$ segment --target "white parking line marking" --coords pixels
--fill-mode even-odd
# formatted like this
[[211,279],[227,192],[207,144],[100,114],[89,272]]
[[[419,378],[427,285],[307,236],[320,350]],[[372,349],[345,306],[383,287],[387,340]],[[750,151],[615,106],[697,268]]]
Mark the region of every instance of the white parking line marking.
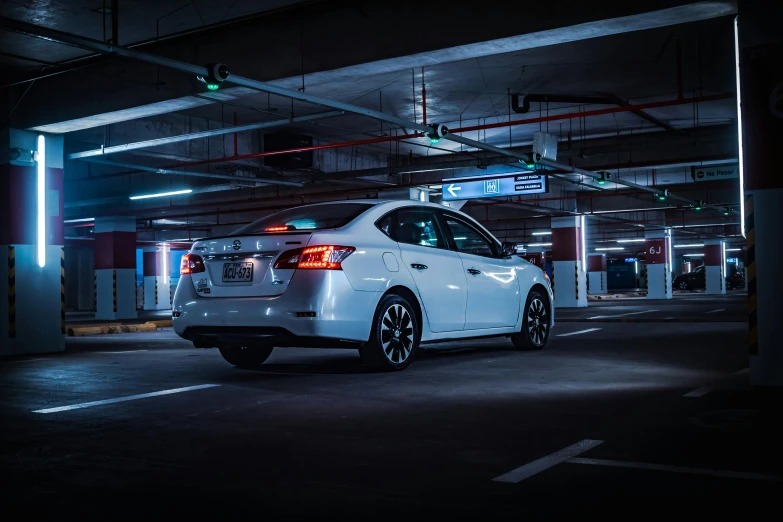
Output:
[[603,443],[603,440],[596,440],[586,439],[577,443],[524,465],[492,479],[497,482],[516,483],[546,470],[556,465],[569,460]]
[[604,459],[574,458],[567,461],[567,463],[639,469],[701,475],[729,478],[774,481],[781,481],[783,478],[776,476],[757,473],[729,471],[676,466],[645,463],[639,462],[630,462]]
[[675,317],[666,317],[663,319],[668,320],[672,320],[677,318]]
[[149,351],[146,349],[142,349],[138,350],[134,350],[116,351],[102,351],[96,352],[94,353],[109,354],[121,354],[130,353],[145,352]]
[[689,397],[694,398],[701,397],[714,390],[714,388],[709,386],[703,386],[683,395],[683,397]]
[[644,310],[646,311],[641,311],[625,313],[621,314],[609,315],[602,315],[586,318],[589,319],[599,319],[608,318],[621,317],[625,316],[642,314],[647,313],[655,312],[658,310]]
[[582,334],[591,332],[601,330],[601,328],[592,328],[588,329],[582,330],[579,331],[561,334],[555,335],[559,337],[564,336],[570,336]]
[[710,314],[725,311],[725,309],[717,309],[710,311],[704,313],[706,314]]
[[33,413],[41,413],[45,414],[72,410],[85,408],[134,400],[179,393],[221,386],[218,384],[204,384],[193,386],[166,390],[117,398],[89,402],[38,410],[34,410]]

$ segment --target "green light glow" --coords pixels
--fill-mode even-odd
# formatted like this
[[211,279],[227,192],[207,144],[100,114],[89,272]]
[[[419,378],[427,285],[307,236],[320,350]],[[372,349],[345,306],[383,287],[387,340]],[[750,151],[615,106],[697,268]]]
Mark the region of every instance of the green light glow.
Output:
[[216,90],[219,88],[219,84],[207,84],[207,88],[212,91]]
[[658,198],[660,201],[664,201],[666,198],[665,196],[661,195],[659,195]]
[[730,212],[729,214],[729,211],[724,211],[724,216],[729,216]]
[[603,185],[607,182],[603,179],[599,179],[597,183],[600,185]]
[[700,211],[702,207],[698,206],[694,208],[696,209],[694,210]]
[[430,138],[432,146],[433,145],[439,143],[440,139],[438,138]]

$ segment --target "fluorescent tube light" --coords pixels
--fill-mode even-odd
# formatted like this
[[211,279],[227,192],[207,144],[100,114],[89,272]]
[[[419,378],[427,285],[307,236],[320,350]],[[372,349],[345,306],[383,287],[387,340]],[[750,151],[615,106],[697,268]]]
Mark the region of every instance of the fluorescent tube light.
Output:
[[703,244],[699,244],[693,243],[695,244],[683,244],[673,245],[675,249],[676,248],[681,248],[702,247],[705,245]]
[[40,134],[37,139],[37,258],[38,266],[42,268],[45,266],[46,258],[46,158],[45,137]]
[[135,196],[132,196],[128,199],[132,200],[136,200],[154,198],[160,197],[173,196],[192,193],[192,189],[187,189],[183,190],[174,191],[159,193]]

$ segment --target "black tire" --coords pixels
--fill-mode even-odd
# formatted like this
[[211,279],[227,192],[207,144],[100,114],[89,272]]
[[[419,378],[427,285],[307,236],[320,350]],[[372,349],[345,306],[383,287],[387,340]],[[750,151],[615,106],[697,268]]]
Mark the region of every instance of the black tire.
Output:
[[265,344],[253,344],[249,345],[233,344],[227,344],[219,347],[220,353],[227,362],[240,368],[255,369],[261,366],[269,357],[273,351],[273,347]]
[[360,354],[364,363],[374,370],[383,371],[398,371],[407,368],[414,358],[419,345],[420,333],[418,323],[414,309],[408,301],[399,295],[390,294],[383,297],[377,307],[373,321],[370,340],[360,348]]
[[541,291],[533,289],[529,294],[523,311],[522,328],[521,332],[511,335],[511,341],[516,349],[526,351],[539,350],[545,347],[548,338],[551,325],[551,314],[549,308],[550,304],[548,299]]
[[681,290],[690,290],[690,284],[686,281],[682,281],[678,284],[678,288]]

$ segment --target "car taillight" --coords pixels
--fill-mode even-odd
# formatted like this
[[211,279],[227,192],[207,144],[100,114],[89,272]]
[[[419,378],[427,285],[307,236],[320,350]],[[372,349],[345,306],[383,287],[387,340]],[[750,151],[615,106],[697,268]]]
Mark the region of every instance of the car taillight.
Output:
[[202,259],[200,256],[192,254],[185,254],[182,258],[180,270],[180,275],[188,274],[192,274],[205,272],[205,267]]
[[273,267],[276,269],[296,269],[299,261],[299,257],[304,249],[302,247],[297,249],[289,250],[283,253],[278,259],[275,263]]
[[324,245],[286,251],[280,256],[274,265],[276,269],[319,269],[342,270],[341,264],[351,253],[355,251],[355,247]]
[[296,229],[292,226],[288,225],[284,226],[277,226],[269,227],[265,228],[265,232],[282,232]]
[[297,268],[312,269],[327,269],[342,270],[341,262],[345,260],[351,253],[355,251],[355,247],[341,246],[316,246],[305,248],[299,258]]

